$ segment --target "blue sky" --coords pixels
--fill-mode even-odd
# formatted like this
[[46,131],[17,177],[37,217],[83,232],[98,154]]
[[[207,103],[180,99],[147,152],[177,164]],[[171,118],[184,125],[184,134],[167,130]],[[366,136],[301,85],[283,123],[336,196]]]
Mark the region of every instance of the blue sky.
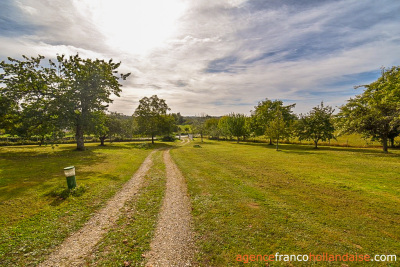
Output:
[[380,76],[380,68],[400,65],[400,1],[384,0],[379,1],[263,0],[215,0],[211,1],[169,0],[96,0],[1,0],[0,5],[0,60],[5,60],[9,56],[14,57],[42,55],[53,57],[57,54],[79,54],[83,57],[101,58],[122,61],[120,71],[133,73],[124,84],[123,92],[120,98],[115,97],[110,110],[132,115],[140,98],[156,94],[167,101],[173,112],[180,112],[185,115],[205,113],[212,115],[222,115],[232,112],[248,113],[262,99],[282,99],[287,104],[296,103],[295,113],[305,113],[322,101],[335,107],[342,105],[351,97],[362,92],[362,89],[353,89],[354,85],[368,84]]

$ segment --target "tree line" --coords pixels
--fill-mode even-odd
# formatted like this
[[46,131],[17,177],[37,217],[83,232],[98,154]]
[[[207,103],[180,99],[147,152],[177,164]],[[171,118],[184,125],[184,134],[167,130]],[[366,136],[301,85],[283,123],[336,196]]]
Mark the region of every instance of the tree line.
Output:
[[[29,57],[23,56],[22,60],[8,58],[8,62],[0,61],[0,129],[7,133],[24,137],[40,136],[42,140],[47,136],[59,137],[64,135],[67,129],[74,131],[78,150],[84,150],[84,134],[95,134],[103,146],[106,138],[114,135],[125,136],[140,134],[151,137],[153,143],[156,135],[164,135],[168,138],[178,130],[177,125],[185,122],[180,113],[168,114],[169,108],[166,101],[155,96],[142,98],[132,117],[108,111],[108,105],[112,103],[111,94],[119,96],[122,85],[119,81],[127,78],[131,74],[118,74],[119,63],[101,60],[84,59],[77,55],[68,57],[59,54],[55,60],[48,60],[46,64],[43,56]],[[323,102],[306,113],[297,115],[292,112],[296,104],[284,105],[282,101],[266,99],[258,103],[249,116],[238,113],[231,113],[219,118],[202,115],[191,119],[192,129],[202,140],[205,135],[218,139],[222,137],[228,138],[235,137],[238,141],[257,136],[266,136],[271,144],[275,143],[278,149],[280,140],[296,137],[300,140],[312,140],[316,149],[319,142],[335,138],[334,133],[360,133],[365,137],[382,142],[384,151],[388,152],[388,145],[394,145],[394,140],[400,133],[400,67],[393,67],[389,69],[382,69],[382,76],[371,84],[359,86],[366,89],[362,93],[348,100],[335,115],[332,106],[325,106]]]

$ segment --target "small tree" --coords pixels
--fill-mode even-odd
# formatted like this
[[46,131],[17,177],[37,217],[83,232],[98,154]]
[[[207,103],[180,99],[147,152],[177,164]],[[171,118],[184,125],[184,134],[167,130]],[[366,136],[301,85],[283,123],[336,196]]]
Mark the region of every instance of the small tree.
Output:
[[296,130],[299,140],[312,140],[314,143],[314,148],[318,148],[318,144],[319,140],[324,141],[334,138],[334,134],[335,128],[333,123],[332,116],[334,110],[332,107],[323,105],[323,101],[320,105],[313,108],[310,112],[305,115],[301,114],[296,126]]
[[248,133],[246,126],[246,121],[247,117],[243,114],[236,113],[230,113],[226,122],[227,124],[227,128],[231,135],[237,137],[237,143],[239,143],[240,137],[245,137],[249,134]]
[[205,121],[205,124],[206,132],[214,138],[218,138],[216,139],[219,140],[219,137],[221,132],[218,126],[219,120],[220,119],[214,118],[210,118]]
[[227,137],[225,138],[231,137],[231,133],[230,133],[228,124],[229,116],[224,116],[220,118],[218,124],[219,132],[220,132],[222,136]]
[[265,135],[271,139],[276,141],[276,149],[278,152],[279,148],[279,140],[286,137],[290,136],[291,132],[291,128],[285,120],[285,119],[280,109],[278,109],[275,114],[275,115],[274,119],[270,120],[270,121],[265,131]]
[[164,117],[170,109],[166,103],[164,99],[159,99],[157,95],[153,95],[151,98],[145,97],[139,101],[139,105],[135,111],[133,115],[137,123],[139,133],[143,134],[150,135],[152,139],[152,143],[154,144],[154,138],[157,134],[161,134],[165,132],[165,121]]
[[209,116],[205,114],[201,114],[201,115],[196,117],[192,120],[193,124],[193,130],[196,133],[200,134],[201,140],[202,143],[203,141],[203,137],[206,133],[206,127],[205,123],[207,119]]
[[[282,100],[273,100],[266,99],[263,101],[259,102],[254,111],[252,111],[252,118],[253,122],[251,123],[252,129],[253,134],[258,135],[264,134],[267,132],[271,135],[274,130],[267,130],[268,127],[271,127],[271,122],[275,120],[279,109],[283,118],[285,125],[289,127],[291,123],[295,120],[295,116],[292,110],[295,106],[295,104],[284,106]],[[269,138],[269,142],[272,146],[272,139],[276,139],[271,137],[267,135]],[[276,125],[276,121],[272,124]]]

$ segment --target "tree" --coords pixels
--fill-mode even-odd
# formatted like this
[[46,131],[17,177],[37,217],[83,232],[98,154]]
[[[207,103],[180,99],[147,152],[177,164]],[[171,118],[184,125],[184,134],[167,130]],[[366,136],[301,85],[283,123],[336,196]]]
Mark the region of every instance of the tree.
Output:
[[165,132],[165,119],[164,117],[170,109],[166,103],[164,99],[159,99],[157,95],[153,95],[151,98],[146,97],[142,98],[139,102],[139,104],[133,115],[137,123],[139,133],[143,134],[150,135],[152,139],[152,143],[154,144],[154,138],[157,134],[161,134]]
[[221,135],[226,137],[226,140],[229,137],[231,137],[231,132],[230,134],[228,123],[229,118],[228,116],[224,116],[220,118],[218,124],[219,131],[221,134]]
[[13,116],[15,129],[19,129],[26,134],[38,134],[42,136],[70,126],[75,129],[75,134],[78,150],[84,150],[84,133],[93,129],[93,123],[98,112],[105,111],[111,102],[110,95],[114,94],[118,96],[122,85],[118,83],[119,78],[126,79],[130,74],[121,74],[120,77],[116,76],[120,63],[114,63],[110,59],[107,63],[103,60],[81,59],[78,54],[71,57],[57,56],[57,62],[49,61],[49,66],[45,68],[41,62],[44,58],[43,56],[29,58],[23,55],[23,61],[9,58],[10,63],[1,62],[0,66],[4,72],[0,77],[0,81],[5,84],[6,88],[1,88],[2,94],[1,102],[10,101],[17,116]]
[[365,92],[349,100],[346,105],[342,106],[338,116],[338,124],[341,128],[343,132],[350,133],[359,133],[374,140],[378,140],[382,142],[384,152],[388,152],[388,141],[399,135],[400,131],[400,66],[389,69],[382,69],[382,75],[378,80],[368,85],[357,86],[354,88],[365,87]]
[[78,54],[67,58],[63,55],[57,57],[58,65],[60,76],[58,98],[64,115],[69,125],[75,127],[75,135],[78,150],[84,150],[84,133],[90,129],[92,118],[96,112],[104,111],[108,109],[108,104],[112,103],[111,94],[118,96],[121,91],[121,86],[119,79],[125,80],[130,74],[120,74],[120,77],[116,76],[119,67],[121,63],[114,63],[112,59],[107,62],[103,60],[81,59]]
[[182,115],[178,112],[179,113],[173,113],[171,114],[175,119],[177,125],[182,125],[184,123],[184,119]]
[[95,134],[95,136],[99,138],[100,142],[101,147],[102,146],[106,145],[104,143],[107,137],[107,133],[109,132],[108,123],[109,125],[109,117],[103,111],[99,111],[92,114],[92,120],[91,125],[93,125],[93,129],[90,131]]
[[329,140],[336,137],[334,135],[335,127],[334,127],[332,115],[334,111],[333,107],[323,105],[322,101],[320,106],[314,107],[310,112],[304,115],[301,113],[300,118],[297,122],[296,126],[296,130],[299,140],[312,140],[314,143],[314,148],[318,148],[318,143],[320,140],[323,141]]
[[237,143],[239,143],[240,137],[243,137],[243,140],[247,135],[248,133],[246,127],[246,121],[247,117],[243,114],[236,113],[230,113],[226,122],[229,133],[233,136],[237,137]]
[[279,140],[285,137],[289,137],[291,133],[291,122],[289,121],[285,121],[285,117],[283,115],[282,111],[278,108],[275,113],[275,115],[273,119],[269,121],[265,131],[265,135],[270,138],[271,141],[272,139],[276,140],[276,149],[278,152],[279,148]]
[[217,138],[219,141],[219,137],[221,132],[218,126],[219,122],[219,119],[215,118],[210,118],[205,121],[205,128],[207,133],[214,138]]
[[203,142],[203,137],[205,133],[206,135],[206,130],[205,121],[208,120],[206,119],[211,117],[205,114],[201,114],[200,116],[196,116],[192,121],[193,129],[194,132],[200,134],[201,138],[201,142]]
[[38,57],[30,57],[22,56],[23,60],[8,58],[9,64],[4,61],[0,62],[0,67],[4,71],[0,76],[0,82],[6,86],[0,88],[1,93],[0,100],[1,111],[0,112],[0,127],[6,129],[8,133],[16,134],[27,137],[34,135],[41,136],[41,145],[46,135],[51,135],[60,134],[61,128],[59,121],[58,111],[59,107],[56,103],[55,92],[56,88],[54,85],[57,77],[55,68],[42,66],[42,61],[44,57],[39,55]]
[[[281,114],[286,126],[289,127],[296,118],[292,110],[295,106],[295,104],[284,106],[282,100],[273,100],[266,99],[263,101],[259,102],[254,111],[252,111],[253,122],[252,123],[252,130],[254,134],[259,135],[266,133],[267,129],[276,118],[278,110]],[[271,137],[266,134],[269,137],[270,145],[272,145],[272,139],[276,139]],[[268,134],[269,132],[270,136],[273,130],[268,130]],[[272,124],[276,125],[276,121]]]

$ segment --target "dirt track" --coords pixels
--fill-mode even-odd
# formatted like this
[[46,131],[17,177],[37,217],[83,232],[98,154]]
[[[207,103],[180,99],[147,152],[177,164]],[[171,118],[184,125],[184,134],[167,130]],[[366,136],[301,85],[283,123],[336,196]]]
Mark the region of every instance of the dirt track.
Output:
[[193,238],[193,233],[191,229],[191,210],[190,201],[187,192],[187,188],[185,180],[182,174],[172,159],[168,149],[163,156],[166,167],[167,180],[166,191],[154,239],[151,244],[151,251],[146,256],[148,259],[146,266],[191,266],[194,251]]

